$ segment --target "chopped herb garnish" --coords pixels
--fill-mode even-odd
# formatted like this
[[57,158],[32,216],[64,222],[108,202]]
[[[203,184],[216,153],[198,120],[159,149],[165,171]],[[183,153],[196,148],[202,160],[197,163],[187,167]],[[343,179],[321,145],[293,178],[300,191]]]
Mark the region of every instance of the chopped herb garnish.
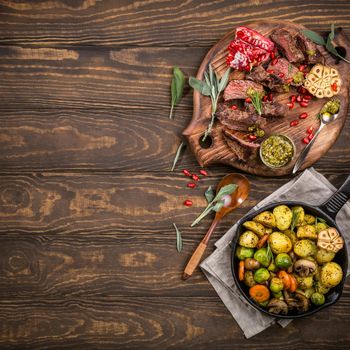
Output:
[[175,227],[176,235],[176,247],[178,252],[180,253],[182,249],[183,245],[182,240],[181,233],[175,223],[173,223],[174,229]]

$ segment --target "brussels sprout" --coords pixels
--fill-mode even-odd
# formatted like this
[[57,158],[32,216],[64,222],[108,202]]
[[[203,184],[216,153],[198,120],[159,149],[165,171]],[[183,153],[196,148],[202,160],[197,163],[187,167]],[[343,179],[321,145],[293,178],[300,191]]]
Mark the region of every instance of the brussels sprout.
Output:
[[315,288],[316,292],[323,294],[325,294],[329,292],[330,288],[329,288],[325,286],[319,281],[317,283],[316,281]]
[[323,294],[315,292],[311,296],[311,302],[315,305],[319,306],[324,304],[325,302],[325,296]]
[[289,230],[284,230],[283,233],[284,234],[290,239],[293,245],[294,245],[297,240],[296,234],[293,231]]
[[259,269],[255,271],[254,276],[254,280],[258,283],[262,283],[266,281],[270,278],[270,274],[268,270],[265,268],[259,268]]
[[244,281],[243,281],[246,286],[251,287],[255,285],[256,283],[254,279],[254,275],[252,271],[245,271],[244,274]]
[[312,241],[307,239],[304,239],[297,241],[294,246],[294,253],[300,257],[305,257],[312,256],[316,254],[317,250],[316,244]]
[[268,269],[270,272],[275,272],[277,271],[277,267],[273,261],[269,264]]
[[302,294],[309,299],[311,296],[315,291],[315,289],[313,288],[309,288],[305,290],[299,289],[299,287],[296,291],[297,293],[301,293]]
[[284,205],[279,205],[273,209],[273,215],[275,216],[276,220],[276,225],[279,230],[284,231],[282,230],[287,230],[290,226],[292,221],[292,217],[293,215],[291,210],[288,206]]
[[304,221],[305,223],[310,225],[315,224],[316,219],[315,216],[307,214],[305,214],[304,219]]
[[292,207],[292,212],[295,218],[295,226],[299,226],[303,224],[305,214],[304,210],[302,206],[296,206]]
[[318,233],[328,228],[329,226],[325,223],[321,222],[317,222],[316,231]]
[[313,277],[311,276],[305,277],[301,277],[297,275],[294,275],[295,279],[296,278],[298,285],[299,288],[303,290],[305,290],[313,287]]
[[322,284],[326,287],[330,287],[330,288],[334,287],[340,283],[342,279],[343,275],[343,273],[342,269],[339,264],[338,264],[334,262],[328,262],[322,267],[321,272],[320,279]]
[[266,230],[264,226],[261,224],[257,222],[251,221],[247,221],[243,223],[243,226],[247,229],[253,232],[259,236],[260,237],[264,235]]
[[284,300],[283,294],[281,290],[280,292],[274,293],[273,294],[274,298],[281,299],[279,300]]
[[258,303],[259,305],[263,307],[267,307],[267,306],[269,302],[269,300],[264,301],[266,302],[262,302]]
[[277,293],[283,290],[284,286],[282,280],[276,277],[273,277],[270,282],[270,289],[273,293]]
[[268,254],[267,248],[262,248],[258,250],[257,250],[254,255],[254,259],[256,259],[261,264],[266,267],[269,266],[272,253]]
[[259,223],[263,225],[264,226],[271,228],[276,227],[276,219],[274,215],[270,212],[268,211],[264,211],[253,218],[254,221]]
[[284,253],[281,253],[276,256],[275,261],[276,266],[281,269],[288,269],[293,263],[291,258],[288,254]]
[[252,258],[254,255],[254,249],[252,248],[248,248],[240,246],[238,246],[236,250],[236,257],[240,260],[245,260],[247,258]]
[[292,243],[288,236],[280,232],[273,232],[269,237],[268,239],[270,246],[271,249],[274,254],[285,253],[289,252],[292,248]]
[[245,231],[239,238],[239,244],[244,247],[249,248],[255,248],[259,240],[258,236],[254,233],[251,231]]
[[335,256],[335,253],[322,248],[319,248],[316,254],[316,259],[318,264],[323,264],[332,261]]
[[317,238],[316,228],[315,225],[306,225],[302,226],[299,226],[297,232],[297,238],[300,239],[306,238],[307,239],[312,239],[316,240]]

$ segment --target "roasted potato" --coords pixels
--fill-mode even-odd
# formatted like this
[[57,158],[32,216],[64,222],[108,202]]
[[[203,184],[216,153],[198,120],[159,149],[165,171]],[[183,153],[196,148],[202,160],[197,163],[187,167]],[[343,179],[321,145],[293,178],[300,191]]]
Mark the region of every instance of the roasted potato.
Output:
[[318,248],[316,256],[317,263],[321,265],[328,262],[332,261],[335,256],[335,253],[322,248]]
[[301,206],[295,206],[293,207],[292,208],[292,212],[296,219],[295,220],[295,226],[301,226],[304,221],[305,212],[303,207]]
[[276,225],[278,229],[282,231],[287,230],[290,226],[292,221],[292,217],[293,215],[291,210],[288,206],[284,205],[278,205],[280,206],[276,206],[273,210],[273,215],[275,216],[276,220]]
[[239,242],[238,240],[239,245],[240,245],[247,248],[255,248],[259,240],[258,236],[253,232],[251,231],[245,231],[239,238]]
[[300,239],[304,239],[302,238],[317,240],[318,235],[317,237],[316,229],[315,225],[306,225],[302,226],[299,226],[297,230],[297,238]]
[[273,213],[269,211],[264,211],[253,218],[253,221],[257,222],[269,228],[273,228],[276,227],[276,219]]
[[317,250],[316,244],[312,241],[308,239],[304,239],[297,241],[294,246],[294,253],[300,257],[304,257],[313,256],[316,254]]
[[251,221],[247,221],[243,223],[243,225],[246,229],[251,231],[258,235],[260,237],[262,237],[266,232],[266,228],[261,224],[257,222]]
[[305,214],[304,218],[304,222],[309,225],[315,224],[316,219],[315,216],[309,214]]
[[274,232],[269,236],[268,241],[271,249],[274,254],[284,253],[288,253],[292,248],[292,243],[288,236],[280,232]]
[[317,222],[316,228],[316,232],[318,233],[328,228],[329,226],[325,223],[321,222]]
[[342,279],[343,275],[343,272],[341,268],[337,263],[333,262],[328,262],[322,267],[321,271],[320,280],[322,284],[326,287],[330,288],[334,287],[340,283]]
[[298,288],[305,290],[309,289],[313,287],[313,276],[301,277],[295,274],[294,276],[296,279],[298,284]]
[[319,293],[324,294],[328,293],[330,290],[330,288],[325,286],[319,281],[315,283],[315,291]]
[[294,245],[297,240],[296,234],[290,230],[286,230],[282,232],[284,233],[284,234],[288,236],[292,243]]

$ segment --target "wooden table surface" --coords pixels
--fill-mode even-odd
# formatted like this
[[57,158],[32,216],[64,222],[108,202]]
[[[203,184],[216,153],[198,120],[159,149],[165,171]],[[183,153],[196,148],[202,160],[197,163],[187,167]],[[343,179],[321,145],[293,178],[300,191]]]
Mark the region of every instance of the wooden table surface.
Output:
[[[337,304],[311,317],[295,321],[285,329],[274,326],[249,340],[245,339],[240,329],[202,273],[198,271],[190,280],[183,282],[180,278],[184,265],[210,223],[209,216],[196,228],[188,227],[205,204],[203,193],[207,185],[215,185],[222,176],[233,170],[220,165],[209,170],[210,174],[195,191],[186,188],[187,179],[181,174],[181,169],[200,170],[193,156],[187,151],[175,173],[169,171],[183,129],[192,117],[192,93],[187,86],[184,97],[175,111],[175,120],[169,120],[171,67],[179,65],[187,75],[194,75],[207,50],[233,26],[255,20],[270,18],[296,21],[314,30],[327,31],[333,22],[350,36],[350,1],[286,1],[134,1],[62,0],[25,1],[1,0],[0,5],[0,234],[0,348],[86,349],[93,348],[129,349],[191,349],[275,348],[292,349],[342,349],[350,347],[350,283]],[[350,172],[350,124],[348,120],[340,137],[330,151],[314,166],[338,187]],[[238,219],[260,200],[288,181],[290,177],[272,179],[249,176],[252,186],[251,195],[241,208],[225,219],[215,233],[207,253],[213,252],[213,243]],[[172,222],[176,222],[183,234],[184,248],[181,254],[176,252],[176,240]],[[192,208],[183,207],[182,201],[188,198],[194,199]]]

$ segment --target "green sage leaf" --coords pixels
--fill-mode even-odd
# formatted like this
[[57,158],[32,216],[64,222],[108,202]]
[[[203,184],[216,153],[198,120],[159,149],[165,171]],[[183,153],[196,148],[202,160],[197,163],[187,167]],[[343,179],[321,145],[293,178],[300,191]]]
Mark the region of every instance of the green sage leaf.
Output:
[[191,225],[191,227],[195,226],[197,224],[206,216],[211,212],[213,205],[214,204],[210,203],[208,205],[199,216],[195,219]]
[[180,253],[182,249],[183,246],[181,233],[179,229],[178,228],[175,223],[173,223],[174,229],[175,227],[176,235],[176,247],[178,252]]
[[216,195],[213,201],[214,202],[220,201],[221,200],[223,196],[227,195],[231,195],[237,188],[238,186],[235,184],[229,184],[220,188],[219,192]]
[[174,171],[176,165],[178,161],[181,154],[182,149],[186,147],[187,146],[183,143],[185,142],[181,142],[178,147],[174,158],[172,166],[171,171]]
[[218,91],[219,93],[225,89],[227,85],[229,78],[231,70],[230,66],[225,72],[220,80],[218,87]]
[[173,78],[171,84],[171,99],[172,97],[171,106],[169,117],[171,119],[172,117],[173,109],[175,105],[179,102],[183,94],[183,92],[185,81],[185,77],[181,70],[177,67],[173,67]]
[[302,33],[308,38],[315,43],[319,45],[325,45],[326,43],[322,36],[321,36],[317,33],[313,31],[309,30],[303,30]]
[[198,91],[203,95],[208,96],[210,96],[210,89],[208,85],[204,82],[200,80],[193,77],[190,77],[189,80],[189,85],[194,89]]
[[212,210],[216,212],[220,211],[223,206],[224,206],[224,202],[222,201],[217,202],[213,207]]
[[214,198],[215,197],[213,188],[211,187],[213,186],[209,186],[207,190],[205,191],[205,195],[204,193],[206,199],[208,203],[212,202],[212,201]]

